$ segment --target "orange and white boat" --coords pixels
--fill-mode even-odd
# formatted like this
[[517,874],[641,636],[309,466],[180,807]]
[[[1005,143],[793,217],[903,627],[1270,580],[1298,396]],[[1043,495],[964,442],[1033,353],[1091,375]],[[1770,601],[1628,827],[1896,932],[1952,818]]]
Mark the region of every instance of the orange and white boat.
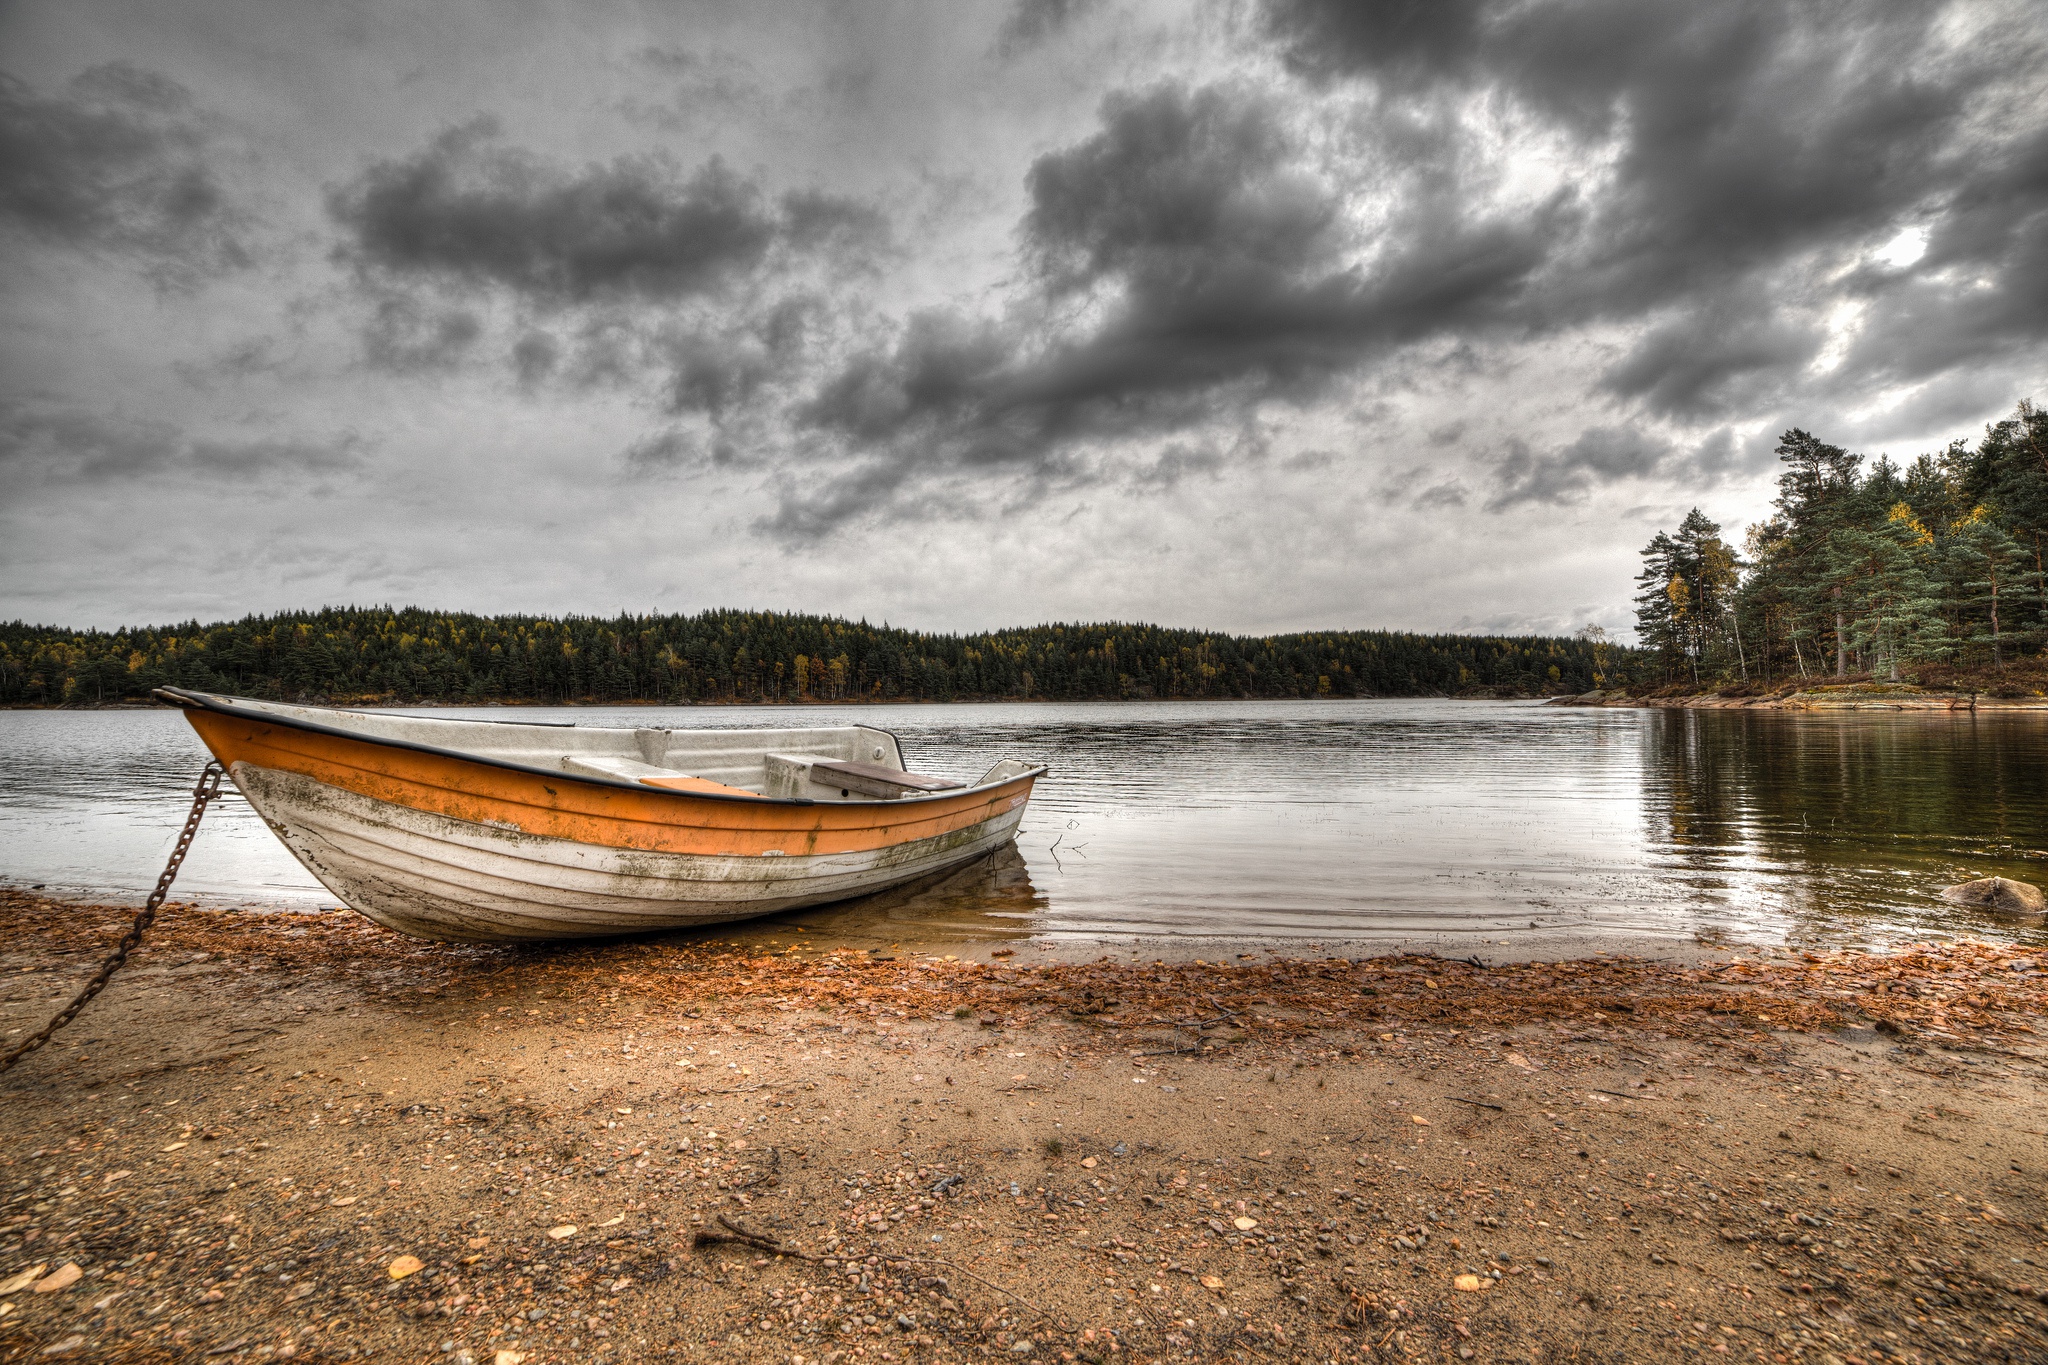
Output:
[[163,687],[154,695],[179,707],[248,801],[305,867],[344,903],[383,925],[415,936],[454,941],[517,941],[615,934],[731,921],[878,892],[981,857],[1013,840],[1042,766],[1002,760],[971,784],[907,772],[896,736],[868,726],[744,730],[586,727],[580,725],[455,719],[277,704]]

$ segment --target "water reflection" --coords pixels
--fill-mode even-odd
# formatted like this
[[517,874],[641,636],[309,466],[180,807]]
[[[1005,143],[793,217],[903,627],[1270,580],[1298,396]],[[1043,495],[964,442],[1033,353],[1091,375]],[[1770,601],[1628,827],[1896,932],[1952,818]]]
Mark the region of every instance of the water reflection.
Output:
[[1939,888],[1959,880],[1996,875],[2040,882],[2048,866],[2048,717],[1996,713],[1947,715],[1673,711],[1650,714],[1645,727],[1645,811],[1651,848],[1682,868],[1700,894],[1717,896],[1747,928],[1775,926],[1804,938],[1835,939],[1986,928],[1938,899]]
[[[2048,716],[1574,710],[1507,703],[1388,702],[520,710],[516,718],[711,728],[861,722],[895,729],[916,769],[971,778],[1002,756],[1050,763],[1014,851],[932,884],[739,931],[787,937],[794,925],[863,945],[1033,935],[1041,941],[1251,945],[1306,941],[1554,954],[1591,943],[1712,935],[1857,943],[1952,932],[2041,938],[2041,929],[1972,918],[1935,898],[1939,887],[1969,875],[2048,880]],[[170,846],[204,752],[176,712],[0,712],[0,877],[86,891],[144,891]],[[179,892],[276,904],[333,904],[244,805],[232,801],[208,815]]]

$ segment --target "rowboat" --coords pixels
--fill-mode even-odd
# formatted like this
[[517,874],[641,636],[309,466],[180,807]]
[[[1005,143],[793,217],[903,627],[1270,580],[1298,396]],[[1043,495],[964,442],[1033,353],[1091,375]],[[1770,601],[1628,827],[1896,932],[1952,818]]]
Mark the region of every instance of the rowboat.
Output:
[[1013,841],[1041,767],[1005,758],[972,783],[908,772],[897,736],[865,725],[743,730],[595,727],[566,723],[452,719],[274,703],[164,687],[154,696],[179,708],[243,795],[302,864],[345,904],[392,930],[441,941],[498,942],[608,935],[727,922],[858,897],[923,878],[987,855]]

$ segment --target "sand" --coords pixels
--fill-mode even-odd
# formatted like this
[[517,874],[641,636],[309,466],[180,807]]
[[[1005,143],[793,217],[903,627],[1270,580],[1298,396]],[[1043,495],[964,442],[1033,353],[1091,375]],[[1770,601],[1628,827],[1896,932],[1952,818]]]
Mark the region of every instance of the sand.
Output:
[[[2048,979],[2025,949],[1963,944],[1884,956],[1714,952],[1691,964],[1602,959],[1483,967],[1422,956],[1067,964],[994,949],[909,955],[804,943],[773,954],[703,936],[522,949],[452,948],[399,939],[350,915],[224,914],[178,905],[108,992],[51,1045],[0,1078],[0,1279],[42,1272],[0,1296],[0,1351],[9,1360],[771,1361],[1786,1360],[1857,1363],[2048,1359],[2043,1190],[2048,1146],[2039,1019]],[[2,891],[6,1030],[39,1025],[117,933],[124,910]]]

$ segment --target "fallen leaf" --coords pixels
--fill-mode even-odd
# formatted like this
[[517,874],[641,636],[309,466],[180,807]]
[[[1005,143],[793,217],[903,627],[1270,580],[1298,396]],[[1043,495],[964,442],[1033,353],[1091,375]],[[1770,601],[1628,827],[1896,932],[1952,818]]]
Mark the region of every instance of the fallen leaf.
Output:
[[1479,1292],[1487,1286],[1487,1280],[1475,1274],[1461,1274],[1455,1278],[1453,1283],[1456,1290],[1466,1292]]
[[565,1224],[550,1228],[547,1234],[552,1240],[563,1240],[576,1234],[578,1226],[570,1224]]
[[1430,1120],[1420,1115],[1411,1115],[1411,1120],[1415,1125],[1426,1126],[1430,1126]]
[[496,1350],[493,1360],[493,1365],[522,1365],[526,1358],[524,1353],[505,1349]]
[[1083,1159],[1080,1164],[1083,1168],[1090,1169],[1095,1169],[1098,1164],[1096,1157],[1090,1156]]
[[330,1200],[329,1207],[347,1207],[357,1202],[359,1196],[342,1196]]
[[596,1226],[603,1228],[615,1226],[624,1221],[625,1215],[622,1214],[614,1217]]
[[417,1257],[408,1254],[397,1257],[387,1265],[387,1274],[391,1280],[402,1280],[424,1269],[424,1263]]
[[112,1172],[103,1177],[103,1183],[109,1184],[113,1182],[127,1177],[133,1174],[132,1170],[123,1169]]
[[1532,1063],[1524,1056],[1517,1052],[1510,1052],[1505,1055],[1505,1060],[1516,1067],[1526,1070],[1531,1070],[1535,1069]]
[[620,1115],[630,1115],[633,1111],[631,1107],[621,1107],[615,1109],[615,1114]]
[[11,1294],[26,1288],[42,1275],[47,1268],[47,1263],[37,1263],[0,1282],[0,1295]]
[[1233,1226],[1240,1231],[1250,1231],[1258,1226],[1257,1220],[1247,1216],[1241,1215],[1233,1219]]
[[82,1270],[75,1262],[66,1264],[33,1284],[33,1292],[39,1294],[57,1292],[67,1289],[78,1282],[82,1276]]
[[185,1141],[174,1141],[159,1150],[166,1153],[176,1151],[190,1145]]
[[1220,1293],[1225,1287],[1225,1281],[1220,1277],[1213,1275],[1204,1275],[1199,1277],[1199,1283],[1206,1289]]

